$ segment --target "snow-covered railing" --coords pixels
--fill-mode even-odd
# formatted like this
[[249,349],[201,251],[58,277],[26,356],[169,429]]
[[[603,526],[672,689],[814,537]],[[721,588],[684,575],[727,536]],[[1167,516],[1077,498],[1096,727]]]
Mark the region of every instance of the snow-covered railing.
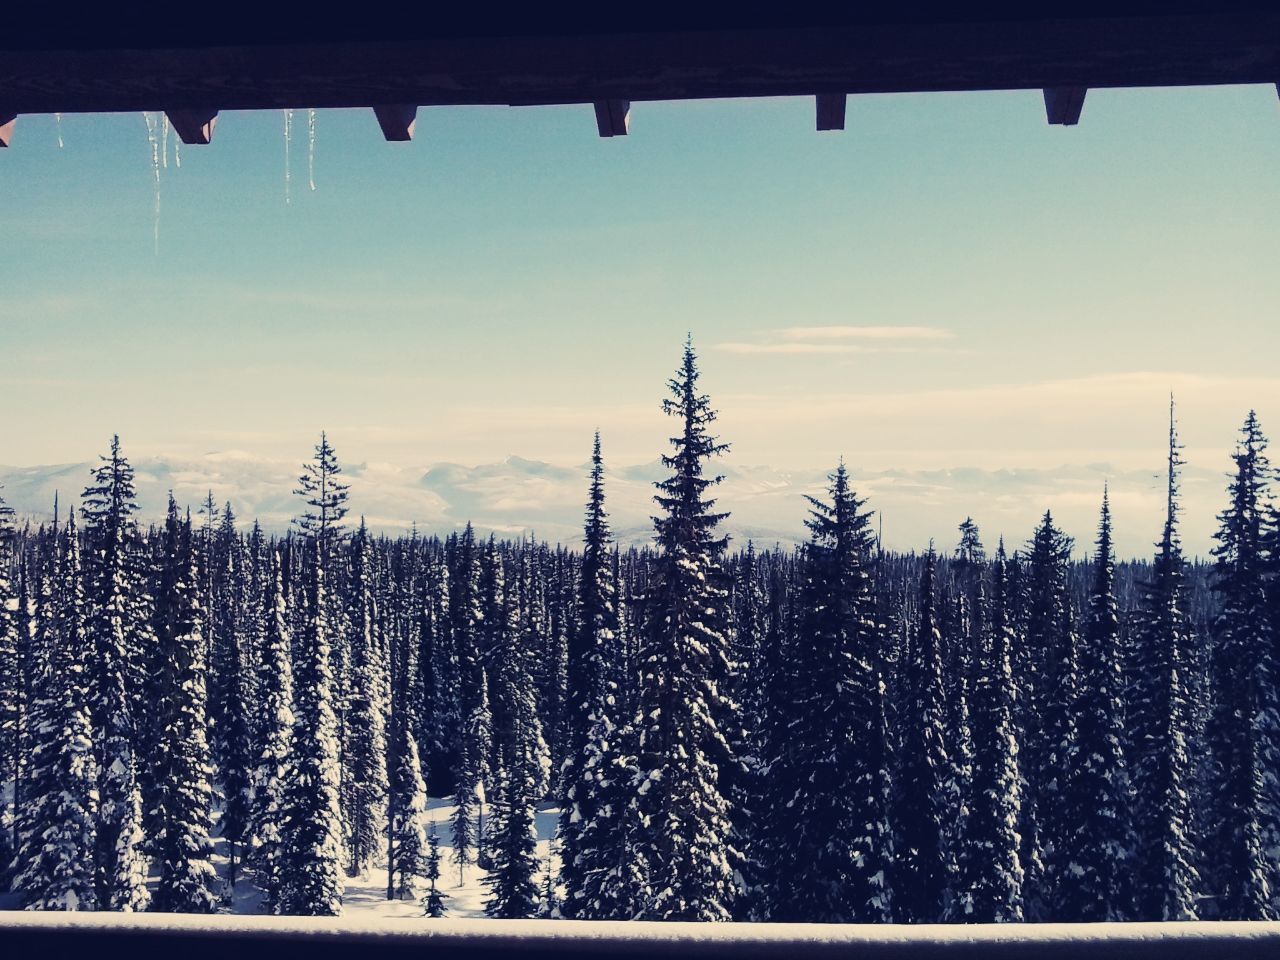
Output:
[[965,960],[969,958],[1127,958],[1226,960],[1280,957],[1280,922],[954,925],[887,926],[883,925],[620,923],[537,920],[387,920],[365,924],[339,918],[289,918],[258,916],[0,912],[0,957],[42,960],[120,956],[182,960],[257,960],[386,958],[412,955],[428,959],[462,957],[477,960],[502,957],[652,957],[673,960],[686,957],[781,958],[839,957]]

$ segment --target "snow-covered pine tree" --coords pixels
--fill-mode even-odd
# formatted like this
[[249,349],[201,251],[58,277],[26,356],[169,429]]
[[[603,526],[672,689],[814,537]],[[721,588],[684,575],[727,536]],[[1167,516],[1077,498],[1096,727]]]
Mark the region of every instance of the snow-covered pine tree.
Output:
[[291,763],[281,802],[284,826],[281,841],[281,874],[284,880],[277,912],[293,915],[338,915],[342,910],[345,827],[341,807],[341,734],[335,710],[338,698],[331,648],[341,632],[335,620],[338,605],[331,597],[329,582],[331,568],[336,566],[337,550],[345,535],[341,524],[347,512],[348,487],[338,479],[342,470],[324,432],[311,460],[305,464],[295,493],[303,498],[304,510],[294,521],[301,535],[301,627],[294,659],[294,727],[291,745]]
[[986,635],[982,638],[972,690],[971,720],[974,748],[971,786],[962,840],[965,853],[959,858],[965,874],[953,919],[983,923],[1023,920],[1022,884],[1023,876],[1018,829],[1023,785],[1019,770],[1018,734],[1014,721],[1015,684],[1011,664],[1012,648],[1015,643],[1005,549],[1001,540],[995,559]]
[[[412,734],[411,717],[402,715],[393,724],[393,749],[389,792],[388,841],[388,898],[410,899],[413,895],[415,878],[424,874],[426,851],[425,827],[427,812],[427,790],[422,775],[416,741]],[[439,874],[438,849],[436,854],[436,878]]]
[[[485,684],[482,693],[488,696],[488,706],[491,711],[489,745],[477,770],[479,777],[477,836],[477,865],[484,869],[490,869],[491,839],[502,810],[499,796],[504,784],[505,750],[510,745],[506,733],[512,720],[505,713],[509,706],[500,689],[502,681],[499,664],[511,636],[505,625],[504,605],[507,593],[507,552],[504,544],[500,549],[495,535],[491,534],[481,554],[479,592],[481,613],[478,658]],[[518,587],[513,580],[510,591],[514,598]]]
[[1219,919],[1280,919],[1280,776],[1280,677],[1275,638],[1267,603],[1268,558],[1266,550],[1272,520],[1268,487],[1272,472],[1265,454],[1266,442],[1254,411],[1249,411],[1234,456],[1236,472],[1229,489],[1230,501],[1215,537],[1213,587],[1222,606],[1213,627],[1213,709],[1209,731],[1214,776],[1210,803],[1210,833],[1205,851],[1210,889]]
[[452,820],[453,846],[453,862],[459,866],[459,885],[463,884],[463,871],[473,860],[482,837],[478,828],[480,811],[486,797],[484,784],[489,777],[489,755],[492,748],[492,720],[487,693],[488,685],[486,673],[481,668],[478,684],[479,698],[467,719],[463,732],[463,740],[456,780],[455,808]]
[[[620,577],[617,551],[608,556],[609,532],[605,510],[598,442],[593,454],[592,484],[587,507],[583,564],[578,583],[579,599],[574,660],[587,667],[587,677],[571,670],[570,689],[583,692],[571,694],[569,704],[582,707],[571,712],[571,736],[562,775],[564,795],[560,829],[560,883],[564,895],[558,906],[561,915],[569,918],[619,920],[633,918],[641,902],[645,884],[643,865],[634,848],[640,819],[634,799],[636,726],[624,722],[629,705],[622,690],[631,669],[617,593]],[[574,739],[583,720],[587,725],[580,742]],[[544,902],[544,911],[554,908]]]
[[944,585],[940,595],[938,620],[942,636],[944,709],[950,775],[944,797],[946,809],[943,821],[943,848],[952,852],[953,883],[945,896],[944,917],[954,918],[962,907],[958,897],[964,886],[959,878],[965,868],[961,861],[966,853],[962,838],[968,813],[974,753],[970,707],[976,655],[985,626],[985,588],[982,568],[959,565],[952,561],[953,585]]
[[648,895],[638,911],[640,918],[672,920],[727,920],[733,916],[738,884],[734,869],[738,857],[730,839],[733,810],[721,784],[722,772],[737,762],[723,731],[736,725],[736,706],[728,696],[729,597],[719,559],[728,540],[715,534],[726,514],[714,512],[715,501],[706,494],[722,478],[704,475],[705,463],[729,448],[709,432],[716,418],[708,397],[699,391],[697,359],[691,342],[686,343],[680,368],[669,382],[670,395],[662,407],[678,424],[672,452],[662,457],[672,476],[656,483],[662,516],[654,518],[659,552],[651,572],[636,721],[640,776],[636,789],[643,827],[634,848],[647,872]]
[[557,844],[554,838],[548,844],[548,852],[544,862],[540,903],[537,915],[542,918],[553,919],[562,919],[562,900],[557,880],[559,872],[557,868]]
[[951,566],[954,589],[945,593],[943,606],[944,674],[947,703],[947,724],[951,731],[949,752],[959,793],[949,833],[953,845],[958,845],[966,813],[966,798],[970,795],[973,755],[972,725],[969,716],[975,657],[985,635],[987,555],[976,523],[968,516],[959,526],[960,538]]
[[491,892],[484,909],[489,916],[510,919],[534,917],[538,904],[535,810],[541,783],[546,783],[548,760],[539,717],[531,667],[533,651],[526,649],[526,637],[520,629],[517,590],[502,588],[500,571],[498,575],[502,603],[493,634],[494,689],[503,721],[495,728],[500,762],[490,839],[491,863],[485,882]]
[[331,625],[325,575],[326,563],[322,528],[314,525],[307,539],[306,621],[295,670],[295,722],[291,750],[291,765],[282,796],[284,819],[281,858],[282,888],[278,912],[290,915],[340,915],[343,893],[344,831],[340,801],[341,765],[338,724],[334,709],[334,680],[330,659]]
[[386,828],[385,817],[388,782],[386,717],[389,705],[388,664],[375,592],[373,545],[363,518],[352,542],[348,583],[347,624],[349,629],[350,681],[343,759],[346,766],[344,808],[348,825],[348,875],[355,877],[367,872],[381,846]]
[[904,670],[905,702],[898,718],[903,725],[901,759],[894,782],[896,801],[893,812],[897,843],[892,878],[895,911],[900,922],[937,922],[955,886],[955,851],[948,848],[948,818],[957,808],[953,795],[957,792],[952,766],[946,753],[946,704],[943,684],[942,639],[938,624],[935,590],[936,555],[931,544],[924,563],[919,596],[919,621]]
[[95,910],[97,903],[94,866],[97,783],[88,682],[90,652],[85,631],[84,601],[79,541],[73,510],[61,532],[57,529],[56,508],[54,526],[47,539],[50,552],[41,580],[33,674],[30,737],[32,750],[29,799],[24,810],[15,889],[21,892],[26,908],[42,910]]
[[35,532],[31,549],[26,549],[17,568],[17,606],[13,616],[17,631],[18,661],[21,672],[22,693],[20,722],[15,740],[22,754],[14,763],[15,776],[12,792],[14,812],[11,834],[12,842],[9,868],[4,875],[9,886],[20,865],[18,858],[24,821],[23,811],[29,808],[33,793],[30,782],[33,764],[33,740],[35,680],[39,665],[37,653],[38,601],[43,565],[42,532]]
[[[579,603],[581,584],[580,568],[573,560],[565,561],[566,550],[559,546],[552,556],[544,549],[543,565],[545,569],[548,624],[548,658],[553,661],[555,674],[554,691],[559,700],[559,712],[543,725],[552,754],[553,769],[558,775],[563,769],[569,748],[569,648],[572,638],[581,632]],[[626,667],[620,663],[613,665],[622,671]],[[561,790],[563,786],[558,784],[555,789]]]
[[604,663],[613,655],[618,620],[615,585],[608,553],[609,529],[604,503],[603,467],[599,433],[594,438],[580,582],[578,629],[568,646],[567,749],[561,773],[561,812],[558,834],[561,846],[560,882],[564,889],[563,916],[590,920],[594,915],[586,893],[588,874],[601,869],[600,857],[611,862],[616,853],[584,843],[585,838],[596,832],[595,818],[602,815],[597,791],[600,757],[617,724],[615,693]]
[[253,846],[250,859],[264,893],[268,911],[279,914],[284,878],[285,787],[292,763],[293,730],[295,725],[291,642],[278,553],[272,549],[266,589],[260,600],[264,608],[264,646],[258,661],[259,722],[256,750],[257,758],[252,778],[252,802],[250,828]]
[[830,478],[830,503],[811,497],[810,540],[804,550],[794,633],[788,645],[783,675],[774,681],[778,696],[771,724],[768,782],[771,815],[765,827],[768,846],[768,917],[775,921],[846,922],[887,922],[893,917],[889,883],[892,838],[888,815],[887,745],[882,741],[883,689],[879,668],[882,638],[876,619],[871,566],[875,558],[875,543],[863,505],[851,489],[843,461]]
[[141,659],[154,643],[151,628],[152,601],[148,592],[146,555],[134,516],[137,508],[133,468],[122,454],[118,436],[112,436],[109,455],[103,456],[82,499],[85,551],[86,632],[94,663],[88,677],[98,775],[98,814],[96,826],[95,883],[99,909],[133,911],[144,909],[149,898],[145,884],[147,865],[142,849],[141,803],[135,752],[140,746],[142,700],[138,699]]
[[1075,737],[1060,801],[1065,825],[1063,859],[1066,866],[1058,878],[1060,920],[1082,922],[1127,920],[1131,909],[1127,882],[1131,866],[1130,829],[1128,820],[1129,788],[1123,752],[1123,673],[1121,669],[1120,624],[1115,593],[1115,563],[1108,492],[1104,488],[1087,622],[1078,646],[1076,698],[1072,708]]
[[535,700],[534,716],[538,719],[539,736],[537,745],[542,754],[535,765],[535,796],[540,799],[546,797],[552,790],[551,744],[548,736],[561,721],[564,694],[560,676],[562,654],[549,620],[545,582],[537,545],[531,538],[520,542],[516,552],[518,603],[514,628],[521,635],[520,646],[528,667]]
[[[423,875],[427,865],[427,840],[425,835],[428,799],[417,746],[415,706],[411,693],[413,679],[418,676],[416,645],[410,643],[394,686],[389,759],[390,777],[387,798],[387,864],[388,880],[387,899],[412,897],[415,878]],[[436,849],[435,877],[439,877],[439,853]]]
[[1021,769],[1025,786],[1020,831],[1023,839],[1024,905],[1028,921],[1053,920],[1057,915],[1056,882],[1064,863],[1061,857],[1064,832],[1061,799],[1073,737],[1071,705],[1075,702],[1075,635],[1067,581],[1072,542],[1055,524],[1047,510],[1028,547],[1023,582],[1025,608],[1022,653],[1015,665],[1020,681],[1020,725],[1024,733]]
[[160,700],[156,707],[160,743],[158,767],[158,823],[161,831],[156,844],[161,873],[152,906],[162,912],[211,913],[217,903],[210,831],[212,793],[207,732],[206,644],[200,628],[204,618],[200,609],[190,518],[182,518],[171,493],[164,531],[162,564],[155,602],[155,632],[158,646]]
[[1199,878],[1195,865],[1197,853],[1191,834],[1192,826],[1189,693],[1187,687],[1191,666],[1191,624],[1187,613],[1186,570],[1178,532],[1178,469],[1182,464],[1171,397],[1165,523],[1152,565],[1151,579],[1143,591],[1139,628],[1130,652],[1127,733],[1133,799],[1134,857],[1132,872],[1136,898],[1134,920],[1175,921],[1196,919]]
[[6,809],[7,804],[0,798],[0,885],[10,880],[8,869],[18,846],[18,828],[22,781],[25,763],[28,710],[27,671],[25,643],[21,632],[25,627],[25,613],[23,609],[21,591],[16,589],[10,572],[14,567],[13,542],[15,538],[12,509],[0,496],[0,788],[6,783],[12,783],[9,799],[12,805],[12,815]]
[[547,661],[543,729],[549,752],[551,777],[545,793],[558,795],[562,791],[558,775],[563,768],[568,748],[568,650],[570,633],[576,633],[578,620],[573,614],[576,605],[577,591],[567,589],[547,573],[548,568],[554,569],[554,564],[544,545],[536,548],[535,579],[539,581],[545,609],[545,642],[543,658]]
[[214,718],[211,722],[212,750],[222,797],[221,833],[228,843],[228,891],[233,893],[249,827],[251,779],[254,760],[250,716],[253,680],[248,661],[251,577],[248,550],[236,530],[233,509],[228,502],[223,509],[210,555],[219,568],[213,574],[214,597],[219,606],[210,620],[215,631],[210,647],[215,681],[210,687]]
[[428,847],[425,859],[424,876],[430,885],[423,899],[424,915],[431,918],[442,918],[447,911],[444,902],[447,896],[438,889],[438,882],[441,876],[441,856],[439,848],[439,837],[433,824],[430,829],[427,841]]
[[[456,671],[456,693],[458,721],[463,725],[474,713],[482,690],[482,630],[484,618],[481,584],[481,550],[477,545],[472,525],[468,523],[461,535],[456,538],[448,582],[450,590],[448,608],[453,657]],[[461,760],[459,747],[455,746],[449,755],[431,760],[430,775],[434,782],[454,782],[460,775]],[[438,772],[444,775],[437,778],[437,766],[443,767],[446,761],[449,765]],[[464,743],[466,734],[462,733],[456,743]],[[475,763],[480,759],[473,756],[470,762]],[[482,759],[487,763],[487,755]]]
[[448,563],[442,553],[433,557],[427,565],[424,618],[420,638],[419,664],[422,708],[417,718],[421,755],[426,775],[433,788],[445,794],[456,787],[458,757],[462,736],[459,665],[454,643],[450,610],[450,575]]
[[762,724],[765,674],[769,668],[762,658],[766,630],[765,611],[766,601],[758,559],[753,543],[749,540],[746,549],[739,557],[734,575],[730,694],[737,705],[739,722],[727,734],[732,752],[739,762],[731,766],[723,784],[733,809],[732,846],[739,854],[735,866],[740,888],[735,907],[735,920],[747,920],[762,916],[762,866],[755,843],[766,797],[764,759],[765,753]]

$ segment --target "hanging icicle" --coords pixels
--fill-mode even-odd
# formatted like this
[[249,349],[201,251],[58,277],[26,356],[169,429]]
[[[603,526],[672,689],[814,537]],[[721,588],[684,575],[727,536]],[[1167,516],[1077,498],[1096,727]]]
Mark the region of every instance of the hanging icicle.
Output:
[[161,139],[161,162],[164,169],[168,169],[169,141],[170,126],[167,114],[162,114]]
[[64,146],[62,131],[62,115],[59,111],[54,113],[58,148],[62,149]]
[[176,168],[181,169],[181,138],[174,138],[174,159]]
[[291,131],[293,115],[293,109],[284,109],[285,176],[284,180],[286,205],[291,204],[290,186],[291,182],[290,157]]
[[316,190],[314,171],[316,131],[316,112],[314,108],[308,108],[308,163],[309,185],[311,192]]
[[154,200],[153,223],[153,237],[154,251],[158,256],[161,202],[160,183],[160,146],[157,134],[157,120],[153,113],[144,110],[143,116],[151,149],[151,159],[153,178]]

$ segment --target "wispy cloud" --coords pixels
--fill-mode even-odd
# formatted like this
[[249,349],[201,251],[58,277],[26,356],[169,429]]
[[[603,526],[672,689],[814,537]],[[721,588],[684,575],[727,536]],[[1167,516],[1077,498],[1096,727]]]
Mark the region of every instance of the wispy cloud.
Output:
[[955,338],[954,332],[943,328],[924,326],[862,326],[834,325],[830,326],[813,326],[784,328],[778,331],[779,336],[788,340],[878,340],[947,340]]
[[796,342],[772,343],[727,342],[716,344],[716,349],[726,353],[743,354],[839,354],[881,352],[879,348],[837,343],[800,343]]
[[801,355],[938,352],[951,352],[951,348],[936,346],[936,342],[954,339],[954,333],[943,328],[922,326],[833,326],[782,327],[774,332],[772,337],[756,342],[728,342],[716,344],[716,349],[725,353],[760,355]]

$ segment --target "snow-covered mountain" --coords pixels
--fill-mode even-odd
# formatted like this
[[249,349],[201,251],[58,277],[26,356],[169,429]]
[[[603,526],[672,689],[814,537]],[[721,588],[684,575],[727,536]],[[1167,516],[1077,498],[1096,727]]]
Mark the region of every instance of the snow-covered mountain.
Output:
[[[1121,555],[1147,556],[1162,522],[1164,483],[1159,469],[1119,472],[1103,464],[1022,470],[861,470],[850,464],[856,490],[881,517],[886,545],[920,550],[934,537],[942,550],[951,547],[958,521],[972,514],[991,546],[1003,534],[1012,546],[1021,544],[1047,508],[1086,550],[1094,532],[1103,483],[1109,481]],[[364,516],[372,528],[396,533],[415,523],[423,533],[446,533],[472,521],[480,531],[509,535],[531,533],[551,542],[577,543],[587,488],[587,465],[565,466],[513,456],[499,462],[470,466],[442,462],[424,468],[380,463],[345,464],[344,472],[351,485],[350,507],[353,517]],[[228,500],[241,520],[259,519],[269,530],[284,530],[298,509],[296,463],[225,451],[194,458],[153,457],[133,459],[143,520],[161,519],[171,489],[179,503],[197,510],[210,491],[219,506]],[[825,470],[790,471],[764,466],[743,466],[727,461],[720,468],[726,480],[716,491],[720,508],[731,513],[726,529],[737,542],[792,543],[805,538],[806,494],[821,494],[826,482]],[[57,494],[63,507],[79,500],[93,464],[86,463],[0,468],[0,494],[21,516],[47,518]],[[653,482],[665,474],[658,460],[615,468],[606,475],[608,506],[615,535],[624,544],[646,542],[652,534]],[[1187,467],[1183,473],[1184,541],[1190,552],[1205,553],[1224,494],[1225,478],[1219,472]]]

